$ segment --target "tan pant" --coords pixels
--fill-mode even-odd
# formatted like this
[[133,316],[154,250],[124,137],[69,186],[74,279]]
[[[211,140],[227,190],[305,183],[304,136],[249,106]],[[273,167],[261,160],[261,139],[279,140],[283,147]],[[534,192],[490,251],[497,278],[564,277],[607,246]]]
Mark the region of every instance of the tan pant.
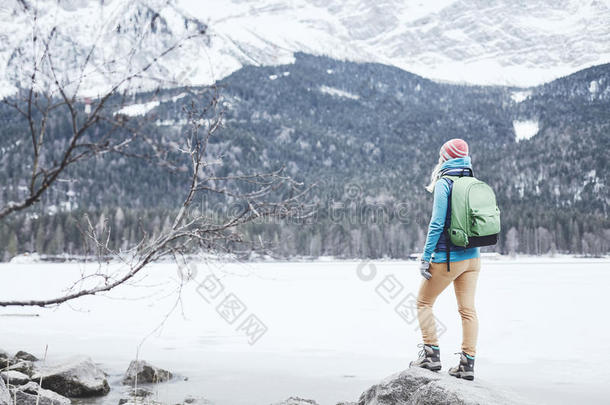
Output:
[[433,314],[432,307],[436,299],[447,286],[453,282],[458,305],[458,310],[462,319],[462,329],[463,333],[462,350],[469,355],[475,356],[478,330],[478,321],[474,304],[476,285],[481,266],[480,258],[475,258],[450,263],[450,272],[447,272],[447,263],[430,263],[431,279],[422,281],[417,300],[418,318],[423,338],[423,343],[431,345],[438,345],[435,320]]

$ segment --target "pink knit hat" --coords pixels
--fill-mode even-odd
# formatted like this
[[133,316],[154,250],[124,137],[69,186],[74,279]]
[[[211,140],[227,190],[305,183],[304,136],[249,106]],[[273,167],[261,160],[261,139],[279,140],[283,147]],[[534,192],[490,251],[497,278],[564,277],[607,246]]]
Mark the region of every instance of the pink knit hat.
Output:
[[463,140],[458,138],[454,138],[446,142],[441,148],[439,153],[442,158],[445,161],[456,158],[463,158],[468,156],[469,152],[468,144]]

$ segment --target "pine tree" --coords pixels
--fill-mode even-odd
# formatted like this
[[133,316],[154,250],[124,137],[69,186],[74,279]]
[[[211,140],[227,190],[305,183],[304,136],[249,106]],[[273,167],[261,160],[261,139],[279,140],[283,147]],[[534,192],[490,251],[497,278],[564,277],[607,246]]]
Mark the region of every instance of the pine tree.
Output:
[[570,251],[574,253],[582,253],[581,246],[581,238],[579,228],[577,222],[573,219],[572,218],[570,225]]
[[512,256],[514,257],[519,248],[519,238],[517,229],[515,227],[511,227],[507,233],[506,240],[506,244],[508,253]]
[[125,219],[125,215],[123,209],[120,207],[118,207],[115,213],[114,218],[114,222],[115,230],[120,232],[122,230],[124,223]]
[[45,246],[46,242],[44,222],[46,222],[41,218],[38,223],[37,231],[36,232],[35,247],[35,251],[39,254],[44,254],[45,252]]
[[64,234],[62,224],[58,223],[55,230],[54,234],[49,244],[49,253],[54,254],[60,254],[64,253],[65,249],[64,250],[65,245]]
[[315,233],[311,238],[309,253],[310,256],[316,257],[320,255],[321,253],[321,238],[319,233]]
[[30,216],[26,215],[25,219],[22,226],[20,227],[21,239],[23,241],[23,245],[21,247],[22,251],[26,251],[31,252],[33,247],[32,244],[33,239],[32,230],[32,222]]
[[9,237],[9,239],[6,250],[7,255],[12,258],[18,254],[18,241],[16,233],[12,230]]

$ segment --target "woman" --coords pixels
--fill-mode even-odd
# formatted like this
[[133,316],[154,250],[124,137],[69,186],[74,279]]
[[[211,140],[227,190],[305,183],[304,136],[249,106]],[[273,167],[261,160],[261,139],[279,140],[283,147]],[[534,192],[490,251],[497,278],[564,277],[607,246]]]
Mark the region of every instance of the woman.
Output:
[[417,300],[418,318],[423,338],[422,350],[418,359],[411,362],[411,366],[437,371],[441,369],[440,353],[436,328],[432,307],[437,297],[449,284],[453,283],[458,305],[458,310],[461,316],[463,333],[462,350],[459,365],[449,370],[449,375],[470,380],[474,380],[474,364],[478,327],[478,322],[474,304],[475,290],[480,268],[480,255],[479,248],[461,248],[451,244],[449,254],[450,268],[447,262],[447,244],[449,240],[444,230],[449,225],[450,217],[449,203],[452,181],[443,178],[444,175],[472,176],[472,167],[467,143],[461,139],[451,139],[441,147],[439,162],[432,172],[430,184],[425,188],[434,194],[433,209],[419,272],[426,279],[422,281]]

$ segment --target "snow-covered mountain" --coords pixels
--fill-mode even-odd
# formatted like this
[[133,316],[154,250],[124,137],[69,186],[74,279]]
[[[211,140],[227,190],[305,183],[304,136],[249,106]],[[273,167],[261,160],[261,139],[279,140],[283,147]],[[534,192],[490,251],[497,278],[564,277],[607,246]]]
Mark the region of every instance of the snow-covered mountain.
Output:
[[[161,60],[156,69],[147,75],[175,84],[204,84],[218,80],[246,65],[272,65],[290,63],[296,51],[355,61],[372,61],[396,66],[432,79],[481,84],[507,84],[519,86],[538,84],[589,66],[610,61],[610,0],[541,0],[534,2],[518,2],[510,0],[441,0],[435,1],[369,0],[80,0],[7,0],[0,7],[0,68],[5,84],[15,81],[15,73],[23,70],[22,57],[30,52],[34,9],[39,8],[37,26],[44,32],[56,26],[61,52],[53,57],[69,77],[95,43],[95,61],[87,76],[88,88],[96,89],[121,69],[134,69],[180,39],[207,27],[207,37],[191,40]],[[101,69],[102,61],[113,61],[110,68]]]
[[[207,66],[202,60],[201,55],[209,46],[209,38],[202,36],[192,39],[188,38],[206,30],[205,24],[183,12],[170,0],[46,0],[33,2],[29,0],[6,0],[0,7],[0,70],[3,81],[2,90],[7,91],[11,85],[29,80],[35,61],[37,65],[38,79],[42,81],[54,80],[54,72],[68,90],[77,90],[81,93],[95,95],[108,89],[108,84],[117,82],[132,75],[137,75],[136,86],[162,81],[167,86],[185,84],[187,72],[195,65],[201,68]],[[202,70],[202,76],[193,78],[196,83],[208,83],[212,72]],[[182,45],[166,55],[161,53],[177,44]],[[145,69],[155,58],[159,58],[152,69]],[[48,52],[49,58],[43,57]]]
[[273,63],[279,59],[286,61],[294,50],[357,61],[372,61],[396,66],[432,79],[483,84],[505,84],[527,86],[554,79],[592,65],[610,61],[610,1],[544,0],[529,2],[506,0],[446,0],[430,1],[378,0],[282,0],[250,1],[206,0],[203,4],[196,0],[181,0],[181,5],[199,18],[208,18],[215,48],[222,49],[239,63]]

